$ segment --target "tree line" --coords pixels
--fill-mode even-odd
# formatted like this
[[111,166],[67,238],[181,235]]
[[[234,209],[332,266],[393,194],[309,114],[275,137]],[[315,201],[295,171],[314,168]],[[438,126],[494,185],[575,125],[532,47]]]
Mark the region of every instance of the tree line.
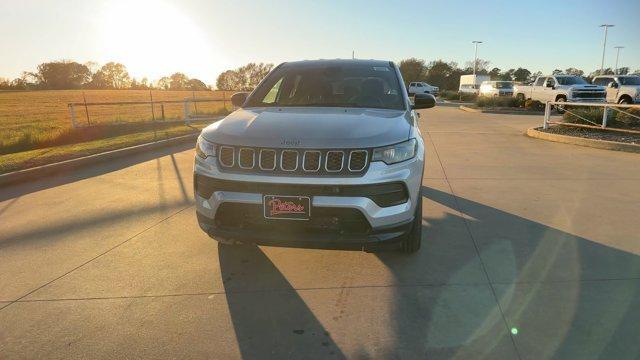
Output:
[[[442,90],[448,90],[457,91],[459,87],[460,75],[466,75],[473,74],[473,61],[467,62],[463,68],[459,67],[457,63],[452,61],[448,62],[441,60],[432,61],[427,63],[424,59],[410,58],[402,60],[399,64],[399,68],[405,82],[426,82],[433,86],[437,86]],[[476,74],[481,75],[488,75],[493,80],[513,81],[523,83],[534,81],[536,77],[546,75],[539,71],[533,72],[525,68],[519,67],[505,70],[495,67],[491,68],[489,60],[478,59],[476,65]],[[585,76],[585,71],[572,67],[564,70],[556,69],[551,74],[565,74],[585,77],[590,82],[596,75],[613,75],[614,71],[610,68],[606,68],[602,72],[598,69]],[[617,68],[617,74],[624,75],[631,73],[628,67]],[[633,73],[640,75],[640,68]]]
[[[73,89],[134,89],[138,90],[149,89],[174,90],[210,90],[211,88],[199,79],[191,78],[179,72],[161,78],[151,83],[146,77],[140,80],[131,77],[123,63],[110,62],[100,66],[93,62],[82,64],[72,61],[53,61],[38,65],[36,72],[23,72],[22,76],[13,80],[0,79],[0,90]],[[406,83],[420,81],[437,86],[442,90],[458,91],[460,76],[473,73],[473,61],[468,62],[461,68],[456,62],[439,60],[427,62],[422,59],[410,58],[400,61],[399,68]],[[228,90],[249,91],[255,88],[259,83],[273,68],[273,63],[250,63],[233,70],[224,71],[217,77],[216,88],[220,90]],[[521,67],[504,70],[496,67],[490,68],[490,61],[478,59],[476,65],[476,75],[489,75],[492,80],[500,80],[527,83],[544,74],[539,71],[534,72]],[[589,82],[593,77],[601,74],[599,70],[594,71],[585,76],[585,71],[572,67],[564,70],[556,69],[551,74],[566,74],[584,76]],[[630,70],[627,66],[617,69],[617,74],[629,74]],[[602,70],[602,74],[612,75],[614,71],[610,68]],[[640,68],[633,73],[640,74]]]
[[260,63],[251,63],[233,70],[228,70],[222,73],[217,77],[216,84],[216,88],[219,90],[230,90],[249,91],[254,89],[259,83],[273,68],[273,64],[267,63],[268,64]]
[[145,78],[139,80],[130,76],[124,64],[113,62],[109,62],[100,67],[94,61],[83,64],[73,61],[62,60],[43,63],[37,66],[36,72],[23,72],[21,76],[13,80],[5,79],[0,79],[0,90],[51,90],[74,89],[129,89],[138,90],[151,89],[174,90],[210,90],[210,87],[200,80],[195,78],[190,78],[184,74],[179,72],[161,78],[154,83]]

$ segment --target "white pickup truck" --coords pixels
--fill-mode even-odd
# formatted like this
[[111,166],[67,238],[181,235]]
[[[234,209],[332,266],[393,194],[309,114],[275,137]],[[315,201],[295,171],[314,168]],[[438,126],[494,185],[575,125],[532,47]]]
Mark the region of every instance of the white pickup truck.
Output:
[[640,76],[636,75],[609,75],[605,76],[598,76],[593,79],[593,84],[607,87],[607,97],[606,95],[607,102],[623,104],[640,104]]
[[409,95],[412,96],[417,93],[425,93],[437,96],[440,88],[436,87],[424,82],[412,82],[409,84],[408,91]]
[[543,102],[551,101],[564,102],[605,102],[606,94],[606,89],[602,86],[594,85],[590,84],[581,77],[569,75],[551,75],[538,77],[532,85],[516,85],[514,88],[514,96],[523,102],[528,99],[537,100]]

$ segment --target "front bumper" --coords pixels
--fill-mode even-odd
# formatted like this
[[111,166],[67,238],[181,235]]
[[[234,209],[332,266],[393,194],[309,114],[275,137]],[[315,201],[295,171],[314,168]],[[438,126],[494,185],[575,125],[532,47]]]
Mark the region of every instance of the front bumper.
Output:
[[[194,177],[196,210],[201,228],[213,238],[224,241],[232,240],[272,245],[340,248],[344,247],[367,248],[398,241],[409,231],[415,214],[417,201],[421,201],[420,190],[424,161],[424,145],[420,139],[416,158],[390,166],[380,162],[372,162],[364,175],[360,177],[328,177],[324,176],[294,177],[221,172],[214,158],[203,159],[195,157]],[[290,195],[311,196],[311,206],[312,221],[270,220],[261,218],[256,214],[262,214],[263,195]],[[405,202],[386,202],[367,192],[373,193],[392,184],[401,184],[405,192]],[[231,227],[223,223],[223,213],[234,207],[238,214],[232,218],[246,218],[245,222],[234,222]],[[342,221],[347,223],[360,216],[367,228],[352,232]],[[203,191],[202,183],[209,183],[214,187]],[[336,188],[335,195],[330,190]]]

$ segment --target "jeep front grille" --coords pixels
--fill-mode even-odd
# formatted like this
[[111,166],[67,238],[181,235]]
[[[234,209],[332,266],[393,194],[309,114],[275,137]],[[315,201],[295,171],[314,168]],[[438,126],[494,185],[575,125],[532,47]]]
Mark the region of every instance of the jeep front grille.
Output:
[[349,150],[283,149],[257,148],[221,145],[218,152],[218,162],[222,171],[276,174],[285,175],[336,175],[359,176],[365,173],[369,166],[370,150],[364,149]]

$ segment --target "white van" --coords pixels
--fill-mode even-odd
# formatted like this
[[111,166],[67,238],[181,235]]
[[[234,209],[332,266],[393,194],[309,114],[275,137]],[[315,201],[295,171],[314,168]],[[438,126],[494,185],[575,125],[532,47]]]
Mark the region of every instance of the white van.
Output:
[[490,76],[486,75],[462,75],[460,78],[459,93],[470,93],[477,94],[479,93],[480,85],[485,81],[490,81]]

